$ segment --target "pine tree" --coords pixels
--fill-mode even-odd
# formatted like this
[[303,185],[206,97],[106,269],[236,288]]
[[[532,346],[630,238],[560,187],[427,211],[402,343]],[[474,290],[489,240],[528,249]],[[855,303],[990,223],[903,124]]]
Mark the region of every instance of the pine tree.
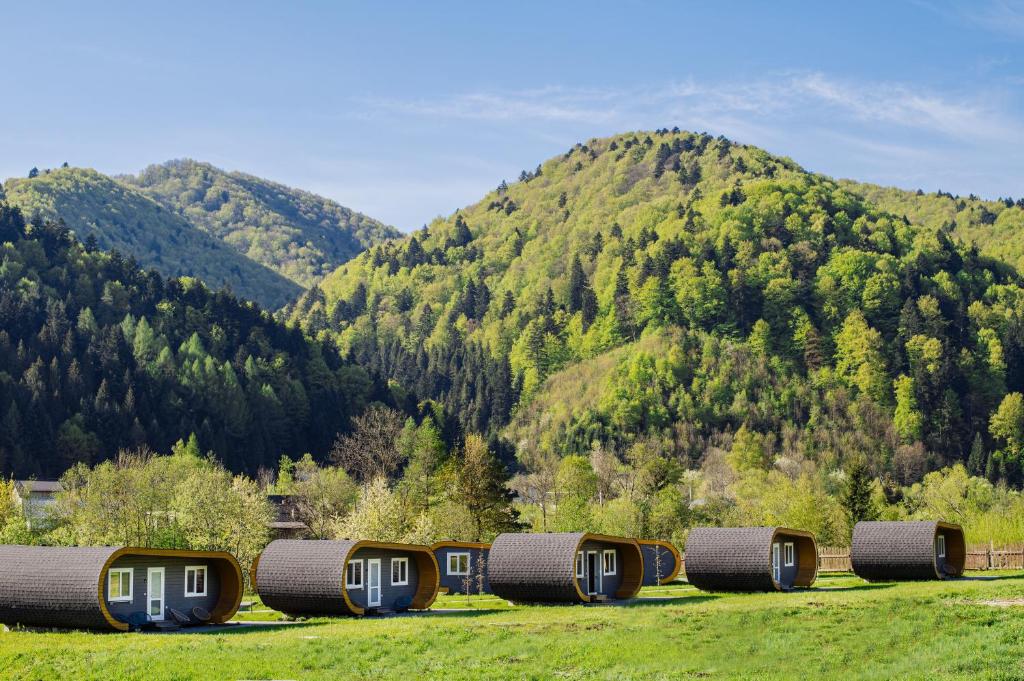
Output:
[[858,461],[851,466],[847,472],[847,483],[842,495],[842,502],[848,518],[850,533],[857,522],[864,520],[875,520],[878,516],[878,510],[872,498],[873,479],[866,463],[862,461]]
[[570,269],[568,309],[570,313],[575,313],[583,309],[584,293],[587,287],[587,279],[580,260],[579,256],[575,254]]

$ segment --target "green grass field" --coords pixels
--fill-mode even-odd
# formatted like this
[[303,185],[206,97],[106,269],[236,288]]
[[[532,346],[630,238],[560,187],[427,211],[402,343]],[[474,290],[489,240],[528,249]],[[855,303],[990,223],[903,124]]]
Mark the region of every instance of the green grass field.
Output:
[[226,631],[184,634],[105,634],[17,631],[0,633],[0,679],[218,679],[431,678],[456,679],[511,678],[676,679],[681,678],[1024,679],[1024,574],[991,572],[952,582],[869,585],[849,575],[821,577],[813,590],[782,594],[710,595],[681,584],[643,590],[641,599],[628,606],[574,606],[512,607],[494,597],[441,596],[432,613],[369,619],[318,619],[295,623],[273,622],[278,617],[257,604],[253,613],[241,613],[239,619],[261,623]]

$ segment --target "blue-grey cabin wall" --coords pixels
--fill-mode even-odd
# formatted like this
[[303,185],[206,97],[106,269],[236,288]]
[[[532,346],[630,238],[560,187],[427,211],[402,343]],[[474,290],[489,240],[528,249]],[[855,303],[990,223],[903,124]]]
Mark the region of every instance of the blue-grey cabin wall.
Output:
[[470,581],[469,590],[471,594],[480,593],[480,586],[479,577],[483,577],[483,593],[490,593],[490,586],[487,578],[486,563],[489,553],[488,549],[457,547],[438,547],[434,552],[440,571],[440,587],[447,587],[449,594],[466,593],[466,575],[455,575],[449,574],[449,555],[453,553],[465,553],[469,555],[469,576]]
[[[113,617],[122,621],[127,621],[130,615],[137,612],[148,612],[148,568],[163,567],[165,584],[164,593],[164,618],[169,619],[166,608],[173,608],[187,615],[195,606],[211,611],[217,603],[220,593],[220,583],[219,574],[215,566],[203,559],[173,557],[124,555],[114,560],[103,579],[103,594],[108,610]],[[112,603],[109,599],[109,569],[133,568],[133,585],[132,600],[128,602],[118,601]],[[207,580],[206,596],[185,597],[185,577],[186,567],[207,566]]]
[[[364,609],[368,607],[369,575],[367,560],[379,559],[381,568],[381,598],[379,607],[383,609],[394,609],[397,600],[403,597],[413,598],[418,588],[419,576],[414,553],[400,550],[365,547],[356,550],[355,554],[349,559],[349,563],[357,561],[362,563],[363,579],[362,588],[345,587],[351,603]],[[391,558],[408,558],[408,585],[393,585]],[[347,580],[347,564],[342,578]]]
[[[777,534],[775,540],[779,545],[780,574],[781,576],[779,581],[783,589],[792,588],[799,570],[799,553],[797,543],[797,539],[789,535]],[[785,555],[785,546],[788,542],[793,545],[793,558],[792,565],[787,565]],[[772,559],[769,555],[769,561]]]
[[[576,577],[581,590],[585,594],[590,593],[591,569],[591,563],[588,554],[595,553],[595,564],[598,572],[593,575],[595,579],[596,593],[614,598],[621,585],[622,579],[622,553],[618,545],[592,540],[583,542],[581,549],[584,553],[584,577]],[[615,574],[606,574],[603,569],[603,554],[604,550],[613,550],[615,554]]]
[[658,585],[660,581],[675,571],[676,563],[675,555],[668,549],[658,544],[640,544],[644,563],[644,575],[643,586],[650,586]]

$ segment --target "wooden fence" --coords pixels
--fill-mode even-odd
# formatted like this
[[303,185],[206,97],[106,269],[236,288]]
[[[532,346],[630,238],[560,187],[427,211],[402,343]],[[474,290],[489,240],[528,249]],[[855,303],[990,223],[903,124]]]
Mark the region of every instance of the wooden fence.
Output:
[[[997,547],[990,543],[968,545],[966,559],[966,569],[971,570],[1002,569],[1024,569],[1024,545],[1012,545]],[[821,546],[819,550],[819,572],[835,572],[852,571],[849,548]]]

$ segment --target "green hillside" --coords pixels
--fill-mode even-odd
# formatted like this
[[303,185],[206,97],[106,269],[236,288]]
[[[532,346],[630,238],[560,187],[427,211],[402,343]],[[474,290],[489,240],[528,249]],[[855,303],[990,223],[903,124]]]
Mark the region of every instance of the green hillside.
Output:
[[120,449],[144,447],[167,452],[176,441],[196,434],[202,452],[210,451],[231,470],[254,473],[261,467],[274,467],[284,453],[298,458],[306,451],[323,457],[338,433],[349,429],[349,417],[360,412],[369,399],[370,381],[365,372],[342,359],[332,347],[313,342],[273,319],[270,313],[221,291],[214,293],[194,279],[165,279],[116,253],[88,251],[58,223],[25,224],[20,212],[0,202],[0,478],[54,478],[78,463],[92,464],[114,457]]
[[710,487],[743,470],[782,471],[792,479],[808,472],[833,492],[850,463],[864,460],[881,478],[909,484],[928,470],[962,459],[972,472],[1019,483],[1024,427],[1022,345],[1024,341],[1024,292],[1016,271],[976,253],[928,219],[906,220],[827,177],[807,173],[791,160],[721,138],[664,130],[589,140],[498,188],[480,201],[397,242],[376,246],[337,270],[286,312],[311,333],[335,337],[366,366],[391,378],[418,398],[439,398],[469,429],[503,433],[516,447],[526,472],[539,473],[544,457],[611,451],[633,470],[651,469],[655,485],[677,482],[682,469],[699,468]]
[[274,310],[301,292],[301,287],[278,273],[240,254],[220,240],[195,227],[183,218],[140,192],[91,169],[79,168],[61,168],[27,179],[10,179],[4,184],[9,203],[21,208],[26,216],[54,220],[61,218],[83,242],[92,236],[100,249],[115,249],[134,258],[143,268],[153,268],[167,276],[194,276],[214,289],[227,285],[237,294]]
[[401,236],[397,230],[322,197],[239,172],[226,172],[208,164],[185,159],[149,166],[137,176],[123,176],[118,179],[142,192],[253,260],[279,273],[306,288],[368,247],[387,239]]
[[1010,199],[984,200],[974,196],[962,197],[943,192],[927,193],[842,180],[840,184],[862,195],[880,208],[898,215],[905,215],[915,224],[944,229],[966,242],[976,244],[982,253],[1004,261],[1020,270],[1024,267],[1024,198],[1014,201]]

